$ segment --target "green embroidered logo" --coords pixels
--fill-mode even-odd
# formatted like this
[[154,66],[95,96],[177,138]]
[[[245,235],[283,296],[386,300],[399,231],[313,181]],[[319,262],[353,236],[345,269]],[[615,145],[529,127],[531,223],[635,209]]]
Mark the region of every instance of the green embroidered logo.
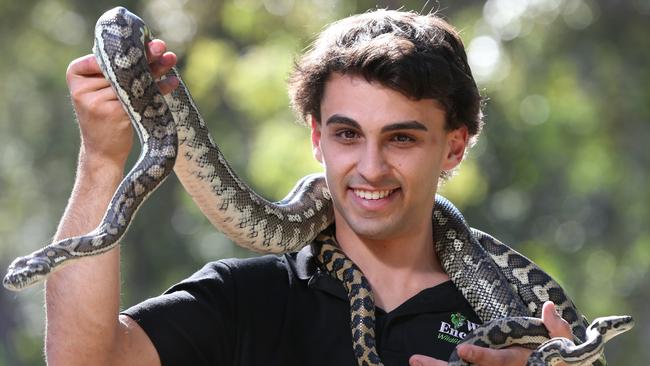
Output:
[[459,313],[455,313],[451,315],[451,321],[455,329],[459,329],[465,322],[466,321],[466,317],[463,315]]
[[464,315],[458,312],[450,314],[450,323],[441,320],[436,339],[456,345],[462,342],[462,340],[466,338],[467,334],[478,327],[478,324],[472,322]]

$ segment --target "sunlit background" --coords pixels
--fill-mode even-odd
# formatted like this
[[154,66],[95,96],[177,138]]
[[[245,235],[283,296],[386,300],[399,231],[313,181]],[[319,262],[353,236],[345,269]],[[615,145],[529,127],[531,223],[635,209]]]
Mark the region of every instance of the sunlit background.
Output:
[[[650,68],[650,0],[520,0],[458,1],[240,0],[217,1],[161,0],[124,2],[68,0],[0,0],[0,269],[5,269],[12,259],[47,244],[63,210],[73,182],[79,137],[65,82],[65,69],[71,60],[91,51],[94,23],[103,11],[120,4],[141,15],[178,56],[182,73],[216,139],[238,172],[257,190],[270,198],[281,199],[301,176],[321,169],[312,159],[307,132],[288,108],[285,81],[294,58],[327,22],[375,7],[438,12],[461,30],[472,68],[487,102],[485,132],[456,176],[443,187],[443,193],[462,209],[471,225],[495,235],[536,261],[561,282],[588,318],[613,314],[632,314],[636,319],[636,329],[610,342],[607,351],[610,365],[644,365],[650,363],[650,319],[645,310],[650,298],[650,286],[647,282],[650,263],[650,148]],[[209,261],[224,257],[254,255],[234,246],[211,227],[173,177],[144,206],[123,243],[123,303],[125,307],[160,293]],[[0,365],[42,365],[43,323],[42,284],[18,294],[0,289]]]

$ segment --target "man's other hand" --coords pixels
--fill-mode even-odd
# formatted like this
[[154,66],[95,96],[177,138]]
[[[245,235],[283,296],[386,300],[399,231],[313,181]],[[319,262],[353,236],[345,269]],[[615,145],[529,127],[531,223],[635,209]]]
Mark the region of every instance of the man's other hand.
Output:
[[[470,363],[481,366],[525,366],[532,351],[528,349],[520,347],[510,347],[502,349],[492,349],[466,344],[462,344],[458,346],[458,354],[464,360]],[[563,337],[572,339],[572,335],[569,324],[559,316],[553,303],[548,301],[543,305],[542,316],[542,320],[549,332],[550,338],[559,337]],[[409,366],[446,366],[447,362],[420,355],[414,355],[409,360]],[[559,366],[566,365],[562,362]]]

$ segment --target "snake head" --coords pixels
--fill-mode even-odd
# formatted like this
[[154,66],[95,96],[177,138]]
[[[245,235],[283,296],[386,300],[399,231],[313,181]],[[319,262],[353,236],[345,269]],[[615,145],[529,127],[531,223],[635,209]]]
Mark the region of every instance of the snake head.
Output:
[[[111,37],[118,43],[133,36],[138,37],[143,45],[151,39],[151,33],[146,24],[141,18],[124,7],[119,6],[105,12],[97,21],[95,27],[95,39],[96,43],[94,47],[94,53],[97,54],[95,50],[97,47],[97,41],[102,38],[102,33],[106,33],[107,37]],[[140,31],[139,34],[134,34],[136,29]]]
[[50,273],[52,268],[50,260],[46,258],[42,258],[31,256],[20,257],[13,261],[9,267],[6,275],[3,280],[3,286],[8,289],[14,291],[18,291],[42,281],[48,273]]
[[634,324],[634,320],[631,316],[625,315],[623,316],[615,316],[601,317],[594,320],[588,328],[587,332],[598,332],[604,339],[606,341],[633,328]]

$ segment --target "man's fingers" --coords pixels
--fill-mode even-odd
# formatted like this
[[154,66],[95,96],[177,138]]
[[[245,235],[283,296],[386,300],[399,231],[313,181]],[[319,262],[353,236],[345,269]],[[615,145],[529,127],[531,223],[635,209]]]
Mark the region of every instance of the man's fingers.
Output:
[[166,45],[163,40],[155,39],[149,42],[146,47],[147,53],[147,57],[151,71],[155,78],[159,78],[164,75],[175,65],[177,60],[175,54],[167,51]]
[[68,85],[70,90],[70,94],[73,100],[77,104],[90,97],[95,98],[98,100],[111,100],[117,98],[108,81],[101,75],[85,76],[76,75],[68,77]]
[[94,94],[98,101],[102,102],[105,101],[118,101],[117,95],[116,94],[112,87],[111,88],[109,83],[107,87],[103,88],[96,91]]
[[495,350],[490,349],[476,346],[472,345],[459,345],[458,348],[458,356],[467,362],[474,364],[481,365],[485,364],[486,366],[488,362],[495,362],[496,364],[500,364],[504,363],[504,359],[505,355],[503,355]]
[[176,88],[179,84],[179,80],[175,77],[168,77],[158,83],[158,86],[162,94],[167,94],[169,93]]
[[573,337],[569,323],[565,320],[559,315],[555,306],[553,302],[548,301],[544,303],[542,311],[542,320],[545,326],[549,332],[550,338],[557,337],[562,337],[572,339]]
[[[154,39],[147,44],[147,55],[151,72],[154,78],[158,79],[167,74],[172,67],[176,65],[177,59],[175,54],[171,52],[167,52],[166,44],[162,40]],[[175,88],[178,86],[179,82],[177,78],[171,77],[172,78],[167,78],[158,82],[158,86],[163,94],[168,94]]]
[[[71,62],[68,68],[66,75],[69,88],[71,92],[71,96],[76,105],[83,103],[88,104],[94,108],[98,108],[103,105],[102,102],[117,102],[117,96],[111,87],[109,82],[105,79],[97,62],[93,54],[89,54],[78,58]],[[150,65],[153,76],[157,79],[168,72],[176,64],[176,55],[170,52],[166,52],[166,47],[163,41],[159,40],[153,40],[147,46],[147,53],[153,60]],[[158,82],[158,86],[163,94],[168,94],[179,85],[179,81],[175,78],[168,78]]]
[[147,58],[150,63],[157,61],[158,58],[166,52],[166,46],[165,42],[159,39],[152,39],[146,46]]
[[94,75],[101,74],[101,70],[93,54],[90,54],[83,56],[76,59],[71,62],[68,67],[67,74],[69,76],[90,76]]
[[483,366],[495,366],[518,365],[522,365],[526,364],[528,358],[533,351],[519,347],[513,347],[501,349],[491,349],[472,345],[464,344],[459,346],[458,347],[458,355],[464,360],[472,364]]
[[177,59],[175,53],[167,52],[162,55],[154,62],[149,64],[152,73],[156,79],[166,74],[176,63]]
[[[175,54],[171,52],[167,52],[165,43],[161,40],[152,40],[147,46],[147,58],[152,69],[152,73],[158,77],[163,75],[176,64],[177,59]],[[69,65],[66,73],[70,76],[86,76],[101,75],[102,72],[93,54],[89,54],[73,60]]]
[[446,366],[447,362],[439,360],[429,357],[421,355],[414,355],[409,358],[409,366]]
[[[93,54],[88,54],[74,60],[70,63],[66,74],[69,86],[82,76],[84,78],[95,76],[99,78],[98,83],[84,84],[84,89],[89,91],[101,89],[109,85],[104,79],[102,72]],[[167,52],[165,43],[160,40],[153,40],[147,44],[147,56],[151,71],[155,79],[162,77],[177,63],[177,58],[175,54],[171,52]],[[166,88],[168,93],[175,86],[175,81],[163,83],[163,88]],[[170,90],[169,86],[173,86]]]

